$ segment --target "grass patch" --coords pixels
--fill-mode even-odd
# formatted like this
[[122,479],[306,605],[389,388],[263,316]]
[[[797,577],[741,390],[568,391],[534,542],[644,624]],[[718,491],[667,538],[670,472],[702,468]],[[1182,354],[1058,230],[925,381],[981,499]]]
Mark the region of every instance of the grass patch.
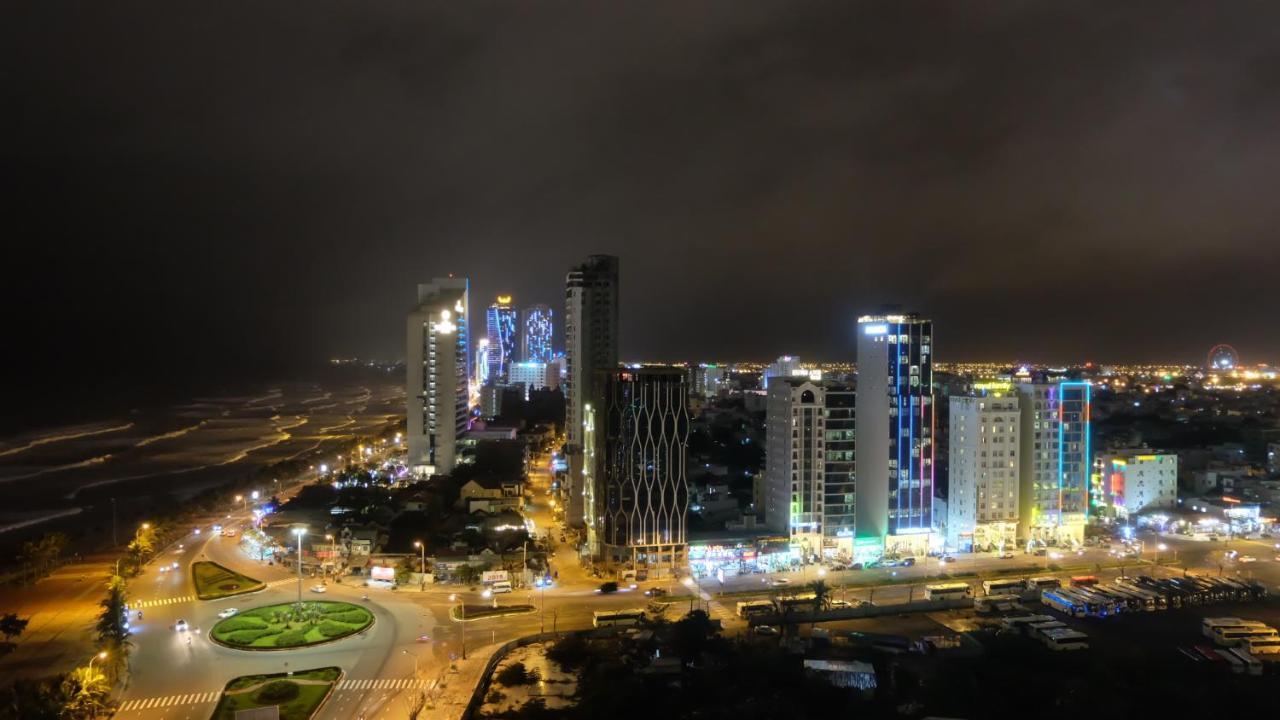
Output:
[[308,720],[316,711],[334,683],[342,675],[338,667],[328,667],[296,672],[291,675],[284,673],[236,677],[227,684],[210,720],[234,720],[236,712],[258,708],[279,705],[281,720]]
[[202,600],[212,600],[261,590],[266,586],[263,582],[238,573],[216,563],[207,561],[192,562],[191,569],[192,577],[196,590],[197,597]]
[[349,603],[330,601],[304,602],[300,607],[295,603],[286,603],[255,608],[219,622],[210,630],[210,636],[216,641],[231,647],[266,650],[302,647],[334,640],[360,632],[373,624],[373,616],[367,609]]
[[535,608],[531,605],[514,605],[493,607],[489,605],[467,605],[465,609],[465,614],[460,613],[456,606],[450,609],[451,617],[456,620],[472,620],[533,612]]

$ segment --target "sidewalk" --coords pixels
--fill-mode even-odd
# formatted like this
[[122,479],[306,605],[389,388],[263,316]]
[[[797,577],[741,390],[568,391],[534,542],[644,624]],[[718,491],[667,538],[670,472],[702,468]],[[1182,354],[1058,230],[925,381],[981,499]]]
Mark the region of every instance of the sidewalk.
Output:
[[487,664],[493,653],[505,643],[497,643],[483,646],[469,650],[466,660],[455,661],[453,670],[446,668],[440,677],[433,681],[428,692],[428,708],[421,717],[429,717],[433,720],[460,720],[470,702]]

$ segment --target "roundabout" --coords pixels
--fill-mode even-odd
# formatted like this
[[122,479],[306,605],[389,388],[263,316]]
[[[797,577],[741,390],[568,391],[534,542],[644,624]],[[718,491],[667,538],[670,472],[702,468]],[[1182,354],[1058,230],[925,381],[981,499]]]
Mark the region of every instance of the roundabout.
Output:
[[264,606],[243,612],[220,621],[209,632],[209,638],[219,644],[233,649],[269,651],[302,648],[333,642],[367,630],[374,623],[374,616],[368,609],[354,604],[336,601],[316,601],[299,603],[290,602]]

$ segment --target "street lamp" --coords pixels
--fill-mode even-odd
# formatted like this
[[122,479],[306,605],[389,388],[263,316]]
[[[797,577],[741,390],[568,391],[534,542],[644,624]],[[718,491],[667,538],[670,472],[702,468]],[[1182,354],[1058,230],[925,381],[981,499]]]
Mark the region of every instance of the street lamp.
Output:
[[1156,550],[1154,560],[1154,564],[1159,565],[1159,552],[1167,550],[1168,546],[1164,543],[1160,543],[1156,546]]
[[459,603],[460,615],[460,619],[463,624],[461,631],[462,635],[461,646],[461,651],[462,659],[466,661],[466,644],[465,646],[466,635],[465,602],[462,601],[457,593],[448,595],[451,602],[457,601]]
[[413,657],[414,667],[414,677],[416,681],[419,672],[418,669],[418,657],[416,653],[411,652],[407,650],[402,650],[403,654]]
[[243,495],[237,494],[235,497],[235,502],[243,502],[243,509],[247,510],[247,501]]
[[694,579],[690,576],[686,576],[681,581],[684,586],[690,590],[690,613],[692,613],[694,606],[694,600],[696,596],[696,593],[694,589],[695,585]]
[[108,655],[107,651],[103,650],[98,653],[90,659],[88,666],[90,670],[92,670],[94,662],[99,659],[105,659]]
[[325,537],[330,543],[330,549],[329,556],[330,560],[333,565],[335,575],[337,570],[335,557],[336,553],[336,545],[334,541],[334,536],[331,534],[326,534]]
[[425,545],[422,541],[416,540],[412,544],[420,550],[420,573],[425,575]]
[[495,609],[497,606],[497,600],[496,595],[493,594],[491,590],[487,589],[482,592],[482,597],[486,599],[492,598],[492,605]]
[[293,528],[292,532],[297,536],[298,546],[297,560],[298,568],[298,604],[301,605],[302,589],[302,541],[303,537],[307,532],[307,528]]

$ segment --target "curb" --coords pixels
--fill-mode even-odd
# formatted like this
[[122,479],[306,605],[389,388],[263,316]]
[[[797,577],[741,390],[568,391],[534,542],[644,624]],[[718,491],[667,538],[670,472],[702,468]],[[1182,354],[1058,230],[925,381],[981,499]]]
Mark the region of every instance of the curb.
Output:
[[525,610],[513,610],[510,612],[488,614],[478,617],[462,619],[454,612],[456,608],[450,608],[449,612],[450,618],[453,622],[463,622],[468,623],[513,616],[532,614],[538,612],[537,608],[532,606]]

